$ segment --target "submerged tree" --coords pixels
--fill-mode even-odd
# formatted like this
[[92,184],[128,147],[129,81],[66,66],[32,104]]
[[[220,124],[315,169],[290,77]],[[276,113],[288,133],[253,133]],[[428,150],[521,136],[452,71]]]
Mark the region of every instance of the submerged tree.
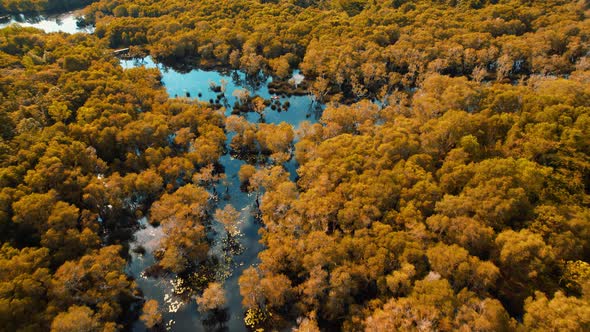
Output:
[[151,299],[145,302],[142,310],[142,314],[140,318],[144,323],[148,329],[154,327],[158,325],[162,322],[162,315],[158,307],[159,305],[156,300]]
[[160,247],[163,252],[159,264],[164,268],[176,273],[182,272],[205,259],[209,248],[203,223],[206,219],[206,211],[209,197],[209,193],[205,190],[189,183],[171,194],[165,194],[151,207],[151,222],[161,224],[167,237],[162,239]]
[[217,209],[215,213],[215,217],[217,221],[221,223],[224,227],[226,231],[228,237],[236,237],[239,233],[239,229],[238,225],[240,216],[240,212],[235,209],[232,205],[228,204],[222,209]]
[[205,312],[219,309],[223,307],[226,303],[225,292],[221,283],[217,282],[211,282],[203,292],[202,295],[197,297],[196,301],[200,312]]

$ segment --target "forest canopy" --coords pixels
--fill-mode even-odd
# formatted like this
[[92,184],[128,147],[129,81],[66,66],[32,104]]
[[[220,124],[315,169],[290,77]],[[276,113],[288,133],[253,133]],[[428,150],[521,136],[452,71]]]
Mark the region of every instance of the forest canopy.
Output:
[[187,62],[199,65],[221,65],[255,73],[262,70],[281,78],[288,78],[291,69],[300,68],[305,76],[315,79],[311,91],[320,98],[329,93],[331,99],[351,98],[358,100],[365,98],[384,99],[396,89],[417,86],[431,73],[482,80],[515,80],[535,75],[569,75],[580,66],[589,66],[586,60],[590,27],[587,18],[588,2],[560,0],[540,1],[506,0],[502,1],[360,0],[306,1],[264,1],[248,0],[226,1],[198,1],[154,0],[121,3],[115,0],[101,0],[85,8],[85,20],[96,25],[96,34],[114,47],[138,46],[147,49],[154,57],[171,62]]
[[[123,70],[101,41],[90,35],[44,34],[39,30],[14,26],[0,30],[0,111],[2,127],[0,142],[0,222],[2,246],[0,252],[0,330],[12,331],[33,330],[72,331],[112,331],[121,329],[131,318],[128,313],[131,305],[140,299],[138,286],[123,272],[126,264],[122,245],[137,216],[147,212],[152,203],[164,194],[152,210],[154,221],[166,223],[165,213],[157,214],[157,208],[179,195],[191,195],[197,205],[207,201],[208,193],[187,183],[200,168],[219,158],[225,139],[222,114],[208,106],[182,99],[169,99],[160,82],[158,70],[142,68]],[[162,251],[167,255],[176,255],[175,259],[163,259],[164,268],[178,271],[198,261],[189,259],[206,255],[207,251],[198,241],[205,237],[199,229],[200,219],[189,219],[196,231],[183,234],[181,223],[166,225],[179,242],[162,243]],[[181,141],[169,140],[179,131],[193,132],[192,139]],[[210,146],[207,150],[191,149],[197,139],[200,146]],[[183,250],[189,255],[187,260],[177,260]]]
[[0,0],[0,15],[11,14],[19,14],[24,13],[29,14],[47,12],[59,12],[81,8],[93,2],[95,0]]
[[[510,331],[520,326],[526,330],[586,330],[590,325],[588,314],[590,214],[588,207],[589,162],[587,146],[590,91],[588,82],[541,77],[521,85],[477,83],[435,74],[428,77],[408,101],[375,110],[367,103],[326,108],[320,124],[302,126],[295,153],[299,166],[296,184],[279,175],[270,182],[261,203],[264,224],[263,239],[266,249],[260,254],[261,264],[250,272],[261,286],[253,290],[244,279],[245,306],[273,313],[270,327],[300,317],[314,316],[320,327],[350,330],[391,331],[400,329]],[[563,311],[577,302],[580,309]]]
[[[211,220],[218,222],[228,244],[239,242],[237,222],[242,213],[231,205],[217,206],[213,183],[225,179],[218,160],[227,153],[243,162],[236,173],[243,191],[251,193],[263,249],[258,253],[259,263],[247,267],[238,278],[245,322],[251,329],[309,331],[539,331],[590,331],[590,7],[587,1],[280,0],[254,1],[99,0],[84,8],[81,23],[96,25],[95,34],[48,34],[14,25],[0,31],[0,330],[120,331],[139,318],[151,329],[163,322],[158,302],[144,298],[137,284],[126,272],[126,241],[142,216],[165,233],[156,250],[156,262],[149,272],[179,275],[205,270],[211,262]],[[142,67],[123,69],[111,50],[122,47],[183,68],[211,67],[242,71],[249,78],[272,76],[274,84],[288,84],[294,69],[300,69],[311,102],[323,111],[318,123],[263,123],[270,102],[244,91],[235,91],[236,105],[232,110],[186,98],[170,98],[161,83],[161,71]],[[199,312],[221,312],[230,297],[220,280],[203,280],[194,300]],[[47,9],[51,2],[1,1],[0,13]],[[259,114],[260,123],[250,123],[240,109]],[[296,175],[287,171],[296,164]]]

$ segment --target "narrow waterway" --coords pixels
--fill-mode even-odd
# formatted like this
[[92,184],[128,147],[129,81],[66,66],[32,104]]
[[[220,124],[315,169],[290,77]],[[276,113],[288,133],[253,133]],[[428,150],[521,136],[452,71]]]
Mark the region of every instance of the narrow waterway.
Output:
[[[245,161],[233,158],[228,152],[218,161],[223,166],[226,176],[226,180],[217,184],[215,190],[219,195],[219,199],[215,203],[217,208],[222,208],[228,203],[241,212],[239,225],[240,233],[238,237],[242,250],[235,255],[229,254],[222,249],[222,241],[225,237],[223,227],[213,221],[211,236],[213,242],[210,254],[217,256],[224,265],[217,277],[223,283],[227,299],[227,308],[214,317],[201,315],[198,311],[194,297],[179,296],[183,291],[183,281],[173,277],[147,277],[144,271],[155,263],[154,253],[163,235],[161,228],[151,226],[146,218],[139,219],[140,228],[134,234],[129,246],[130,257],[126,272],[136,280],[146,299],[156,299],[160,304],[166,329],[170,331],[245,331],[244,316],[239,290],[238,279],[243,270],[258,263],[258,254],[262,249],[258,232],[260,226],[253,216],[255,208],[255,194],[241,192],[238,171]],[[260,77],[250,80],[243,72],[233,71],[225,73],[195,69],[188,72],[180,72],[155,63],[148,57],[143,59],[121,60],[122,67],[126,69],[141,66],[160,69],[162,76],[162,82],[171,98],[188,98],[208,102],[216,99],[217,94],[210,88],[212,84],[225,87],[226,106],[233,105],[236,100],[234,93],[237,89],[248,90],[251,96],[259,96],[265,99],[272,99],[268,88],[271,78]],[[316,122],[319,118],[322,107],[314,104],[309,96],[274,96],[283,104],[288,101],[290,105],[287,111],[274,110],[269,107],[264,110],[264,122],[278,124],[284,121],[296,128],[304,121]],[[0,29],[12,23],[41,29],[47,32],[59,32],[74,33],[79,32],[92,33],[92,28],[80,28],[76,23],[77,12],[69,12],[64,14],[29,17],[20,15],[12,16],[0,23]],[[296,177],[296,163],[293,159],[284,165],[291,175],[292,180]],[[243,115],[249,121],[255,123],[260,121],[259,113],[251,112]],[[140,320],[133,325],[133,331],[145,331],[145,327]],[[226,116],[231,114],[231,106],[225,108]],[[227,146],[232,138],[228,134]],[[141,247],[146,250],[136,250]]]
[[[243,320],[243,311],[239,290],[238,279],[244,269],[259,262],[257,256],[262,248],[258,231],[260,226],[253,216],[255,205],[255,196],[241,191],[238,176],[239,168],[246,162],[230,156],[229,149],[227,153],[220,158],[219,162],[225,169],[226,181],[217,185],[216,192],[220,193],[220,199],[217,203],[217,208],[222,208],[228,203],[241,212],[239,240],[244,251],[230,258],[227,274],[222,276],[228,302],[227,311],[212,320],[202,316],[198,311],[194,299],[187,300],[175,295],[183,290],[178,289],[179,281],[171,278],[154,278],[146,277],[143,271],[154,263],[153,251],[157,246],[158,240],[162,235],[159,229],[149,225],[145,219],[141,220],[143,229],[137,232],[130,248],[131,261],[129,265],[128,273],[135,277],[146,298],[158,300],[164,306],[164,320],[169,331],[202,331],[217,330],[242,331],[246,330]],[[208,102],[216,99],[216,93],[210,89],[211,83],[220,86],[224,82],[227,105],[233,105],[236,99],[233,92],[239,89],[248,90],[251,96],[256,95],[266,99],[273,97],[269,92],[268,85],[270,78],[262,78],[258,80],[248,80],[243,72],[235,71],[224,73],[196,69],[186,73],[182,73],[155,63],[149,57],[143,59],[121,60],[123,68],[142,66],[150,68],[158,67],[162,75],[162,81],[170,97],[189,98]],[[279,97],[281,103],[290,102],[288,111],[279,111],[266,108],[264,112],[265,123],[277,123],[285,122],[297,128],[302,121],[316,122],[321,114],[308,96]],[[220,240],[225,236],[221,226],[216,224],[216,236],[212,251],[219,255]],[[292,160],[284,165],[293,179],[296,175],[296,163]],[[260,116],[253,111],[244,115],[251,122],[260,122]],[[134,331],[144,331],[144,325],[138,321],[134,327]],[[138,254],[133,250],[142,245],[146,250],[145,254]],[[231,115],[231,106],[225,110],[227,115]],[[232,138],[228,134],[227,145]]]

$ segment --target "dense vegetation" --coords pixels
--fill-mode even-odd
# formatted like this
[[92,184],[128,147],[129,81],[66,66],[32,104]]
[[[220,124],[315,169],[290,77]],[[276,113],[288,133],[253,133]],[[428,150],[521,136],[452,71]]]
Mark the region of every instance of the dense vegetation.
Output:
[[52,12],[57,12],[80,8],[93,2],[95,0],[0,0],[0,15],[10,14],[29,13]]
[[199,263],[206,253],[207,243],[200,218],[207,205],[208,192],[190,183],[199,169],[219,159],[225,139],[222,114],[206,106],[180,99],[169,100],[159,81],[158,70],[138,68],[124,71],[96,37],[80,34],[69,36],[60,34],[46,35],[35,29],[12,27],[0,30],[0,114],[1,118],[0,161],[0,235],[2,244],[0,254],[0,330],[107,331],[116,330],[130,320],[126,310],[139,299],[138,289],[124,273],[123,245],[137,217],[146,212],[153,201],[163,195],[153,207],[153,222],[160,222],[174,240],[161,242],[161,268],[177,272]]
[[322,328],[337,327],[347,330],[393,331],[411,329],[500,331],[514,330],[523,314],[526,330],[586,330],[589,326],[590,212],[588,208],[590,108],[590,90],[587,78],[581,81],[550,78],[533,78],[525,85],[483,84],[436,74],[428,77],[413,96],[403,96],[398,103],[381,109],[365,102],[325,109],[321,124],[302,126],[296,149],[299,179],[294,183],[279,169],[269,170],[264,184],[266,191],[261,203],[264,225],[263,240],[267,248],[260,254],[261,266],[249,270],[240,278],[245,306],[267,318],[268,326],[280,326],[282,318],[289,322],[304,315],[317,320]]
[[[215,165],[225,147],[225,131],[234,133],[228,150],[249,162],[238,173],[244,189],[262,194],[259,204],[263,245],[259,265],[247,269],[239,279],[246,321],[251,328],[316,330],[535,331],[590,330],[590,22],[588,1],[439,1],[419,0],[249,1],[100,0],[85,9],[85,21],[96,25],[96,35],[44,35],[33,29],[9,28],[0,30],[0,240],[0,319],[5,330],[114,330],[126,324],[126,312],[140,298],[134,282],[124,275],[123,244],[137,217],[149,212],[150,222],[163,226],[166,235],[159,247],[157,269],[179,274],[205,266],[210,243],[205,234],[212,211],[206,186],[222,176]],[[107,48],[124,46],[146,50],[160,60],[185,64],[237,68],[255,76],[262,70],[280,79],[289,79],[292,69],[300,67],[316,100],[331,101],[318,124],[304,123],[296,130],[288,125],[251,124],[238,114],[224,118],[214,107],[181,99],[169,99],[160,85],[158,71],[141,68],[122,70]],[[213,310],[225,306],[222,284],[211,282],[196,298],[200,311]],[[214,214],[233,237],[237,210],[228,205]],[[236,108],[264,113],[265,100],[241,94]],[[155,301],[146,301],[142,318],[150,328],[161,319]],[[294,156],[299,165],[297,181],[292,181],[282,163]]]
[[265,70],[285,79],[292,68],[299,67],[308,78],[316,78],[312,91],[320,98],[330,94],[331,99],[375,97],[383,99],[395,89],[416,86],[431,72],[454,76],[466,76],[475,80],[494,79],[516,79],[534,74],[549,75],[566,75],[575,70],[576,63],[587,54],[590,26],[585,17],[587,2],[563,0],[535,1],[514,0],[494,1],[375,0],[291,1],[199,1],[153,0],[126,2],[115,0],[100,0],[84,10],[88,22],[96,24],[96,34],[109,42],[112,47],[135,45],[147,48],[151,54],[163,60],[191,62],[201,65],[220,65],[243,69],[250,74]]

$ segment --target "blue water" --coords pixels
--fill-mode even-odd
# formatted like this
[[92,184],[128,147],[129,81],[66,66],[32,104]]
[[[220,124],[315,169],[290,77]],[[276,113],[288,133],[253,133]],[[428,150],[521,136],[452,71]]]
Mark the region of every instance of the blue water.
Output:
[[[125,69],[140,66],[160,69],[163,77],[162,81],[170,97],[186,97],[188,93],[192,99],[208,102],[216,99],[216,93],[209,88],[211,82],[220,85],[223,80],[227,82],[225,95],[228,100],[229,107],[226,111],[226,115],[230,115],[233,106],[237,99],[232,93],[239,89],[245,89],[249,91],[251,96],[257,95],[268,100],[274,95],[269,93],[267,84],[271,82],[271,78],[266,78],[258,87],[248,83],[245,74],[237,70],[230,73],[222,73],[218,71],[210,71],[199,69],[194,69],[187,73],[182,73],[156,63],[149,57],[141,59],[122,60],[121,64]],[[287,112],[274,111],[269,107],[264,111],[266,123],[275,123],[286,122],[296,127],[303,121],[317,122],[319,113],[314,111],[312,100],[309,96],[278,97],[281,102],[289,101],[290,107]],[[259,117],[258,113],[251,112],[245,115],[250,122],[259,122]]]
[[[225,168],[226,184],[218,184],[216,188],[218,193],[225,193],[227,184],[228,198],[221,194],[222,199],[216,204],[220,209],[228,203],[241,212],[241,220],[239,240],[245,250],[234,258],[230,276],[223,281],[226,294],[229,320],[220,323],[215,329],[234,331],[247,331],[243,321],[244,313],[241,303],[238,280],[244,269],[258,263],[258,253],[263,249],[259,241],[259,226],[252,216],[255,208],[255,194],[242,192],[237,174],[244,161],[231,157],[229,153],[220,158],[219,163]],[[162,75],[162,82],[171,98],[188,98],[205,102],[216,99],[217,94],[210,89],[211,83],[218,86],[225,80],[225,114],[229,116],[237,99],[233,92],[240,89],[248,90],[250,95],[270,99],[275,96],[270,94],[268,88],[271,78],[261,78],[257,82],[247,81],[245,73],[237,71],[223,73],[219,71],[196,69],[185,72],[180,72],[156,63],[149,57],[141,59],[121,60],[121,65],[125,68],[144,66],[148,68],[158,68]],[[162,312],[169,331],[204,331],[212,328],[203,325],[201,314],[197,311],[197,307],[194,299],[179,304],[173,295],[174,289],[170,279],[164,278],[155,279],[142,277],[141,272],[155,262],[152,253],[154,245],[162,234],[143,220],[146,228],[137,232],[135,241],[131,244],[132,248],[140,244],[147,248],[147,254],[143,257],[130,251],[132,258],[127,272],[134,276],[147,299],[156,299],[166,309]],[[302,121],[317,122],[321,114],[321,106],[317,106],[309,96],[277,96],[282,104],[289,100],[290,106],[287,111],[277,111],[267,107],[264,111],[264,122],[275,123],[287,122],[296,129]],[[297,163],[292,159],[283,165],[290,173],[291,179],[295,179]],[[251,123],[261,121],[260,115],[254,112],[243,114]],[[145,331],[142,322],[137,322],[134,327],[134,331]],[[216,232],[222,236],[224,232],[221,226],[214,221]],[[213,245],[212,254],[219,254],[219,245]]]

